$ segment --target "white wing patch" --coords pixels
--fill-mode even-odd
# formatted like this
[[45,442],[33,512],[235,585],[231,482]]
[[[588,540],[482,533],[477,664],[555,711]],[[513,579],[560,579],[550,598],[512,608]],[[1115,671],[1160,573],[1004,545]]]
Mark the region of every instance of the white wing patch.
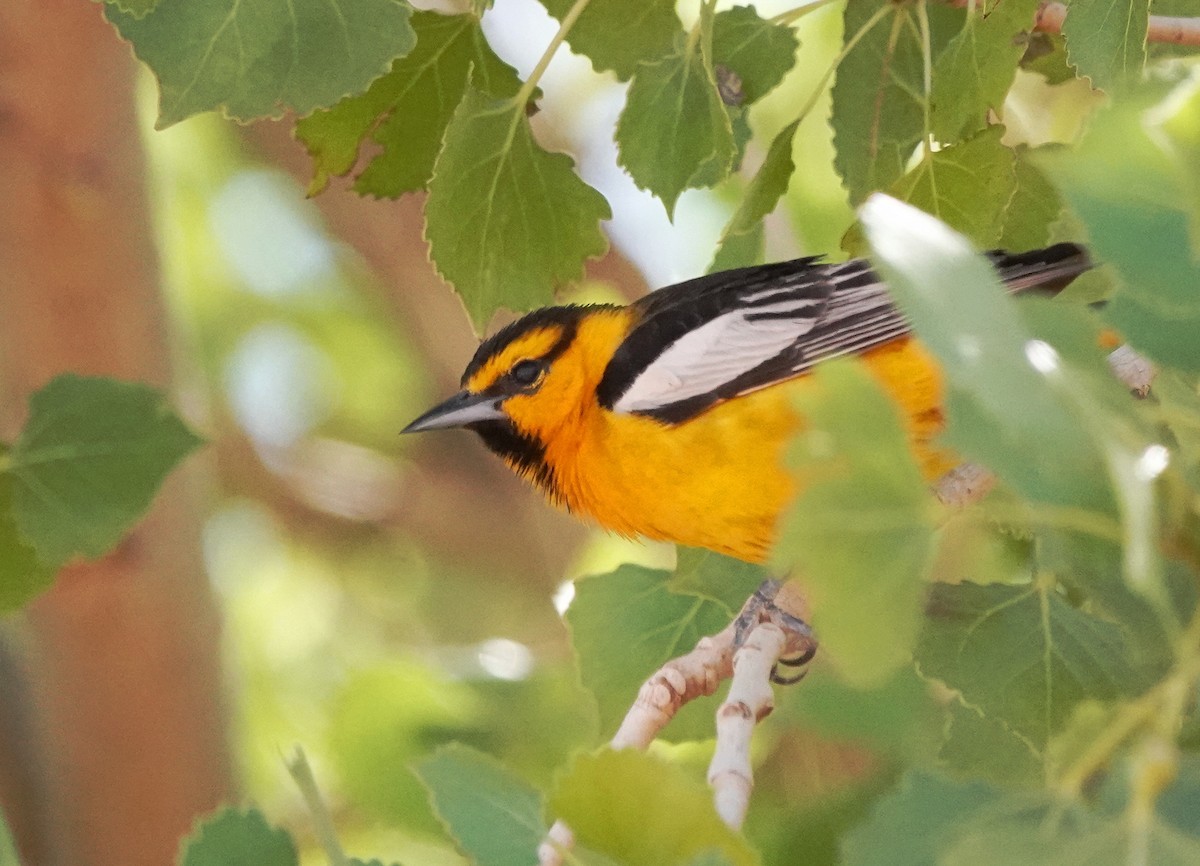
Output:
[[[687,333],[666,349],[638,375],[612,408],[619,413],[648,412],[676,402],[709,393],[789,348],[815,325],[817,318],[803,312],[821,302],[815,299],[790,297],[771,304],[768,298],[774,292],[763,292],[757,306],[730,311]],[[788,314],[797,314],[789,318],[749,318],[753,316]]]

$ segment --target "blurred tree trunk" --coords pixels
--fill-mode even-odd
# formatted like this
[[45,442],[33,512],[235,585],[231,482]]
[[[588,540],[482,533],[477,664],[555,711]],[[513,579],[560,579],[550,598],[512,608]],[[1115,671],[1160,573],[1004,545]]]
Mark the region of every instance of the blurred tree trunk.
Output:
[[[214,807],[230,789],[218,660],[216,615],[201,566],[197,517],[188,470],[172,476],[148,517],[112,556],[64,568],[55,586],[5,629],[8,663],[0,666],[0,676],[23,674],[0,685],[0,699],[11,705],[0,719],[0,792],[27,862],[39,866],[160,866],[173,862],[179,841],[197,815]],[[0,435],[11,440],[23,419],[27,395],[59,372],[70,370],[169,385],[169,350],[144,180],[144,168],[133,104],[135,68],[130,51],[102,19],[102,5],[81,0],[6,0],[0,6],[0,284]],[[13,694],[26,700],[20,712],[10,711]]]

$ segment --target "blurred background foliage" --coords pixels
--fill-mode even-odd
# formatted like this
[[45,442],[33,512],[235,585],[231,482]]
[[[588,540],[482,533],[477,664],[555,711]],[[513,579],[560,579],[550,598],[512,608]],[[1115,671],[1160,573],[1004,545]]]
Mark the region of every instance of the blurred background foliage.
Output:
[[[464,433],[401,439],[399,429],[453,388],[478,339],[460,301],[437,279],[428,261],[418,198],[360,200],[340,178],[318,197],[305,199],[313,168],[285,121],[242,127],[209,113],[154,132],[154,84],[145,77],[140,116],[183,415],[207,438],[214,483],[204,492],[203,562],[221,609],[221,645],[235,773],[243,796],[300,839],[305,863],[323,862],[306,808],[282,758],[295,742],[308,753],[346,849],[406,864],[464,864],[436,821],[412,766],[444,742],[461,742],[493,755],[513,774],[547,791],[575,751],[603,743],[613,714],[581,686],[564,616],[578,578],[635,564],[625,575],[663,575],[677,563],[674,549],[595,534],[554,512]],[[847,829],[863,821],[908,765],[937,763],[951,775],[1020,787],[1045,770],[1011,731],[905,667],[868,687],[856,688],[822,655],[801,687],[777,691],[777,709],[755,736],[756,786],[746,832],[768,865],[836,863]],[[680,196],[674,221],[618,167],[613,133],[626,88],[564,48],[544,76],[534,130],[544,147],[573,153],[580,175],[611,202],[614,218],[605,227],[614,248],[565,299],[620,302],[653,287],[702,274],[747,185],[748,171]],[[796,170],[783,202],[765,224],[765,259],[838,252],[855,215],[837,174],[827,88],[792,142]],[[1060,37],[1038,37],[1044,56],[1019,69],[1004,104],[1004,144],[1020,149],[1074,143],[1108,98],[1070,72]],[[1022,523],[971,510],[936,528],[934,580],[1016,586],[1036,579],[1038,546]],[[800,62],[750,113],[749,169],[762,163],[767,145],[814,92],[843,46],[843,4],[833,2],[796,20]],[[525,78],[558,27],[536,0],[499,0],[482,24],[495,51]],[[1130,168],[1107,174],[1113,185],[1138,185],[1148,152],[1118,119],[1102,122],[1086,170]],[[711,742],[658,742],[653,749],[701,779]],[[1195,90],[1173,121],[1179,142],[1196,143],[1200,106]],[[1163,382],[1168,411],[1186,416],[1195,390],[1180,380]],[[966,802],[972,788],[908,779],[902,787]],[[1077,300],[1102,297],[1112,285],[1097,275],[1068,290]],[[1196,418],[1185,417],[1174,431],[1197,454]],[[1069,215],[1051,229],[1056,237],[1077,239],[1081,224]],[[775,0],[755,4],[765,18],[795,4]],[[1160,807],[1178,817],[1188,797],[1178,794]],[[1020,508],[1010,491],[1000,492],[998,510]],[[694,21],[700,3],[682,2],[682,18]],[[709,698],[694,711],[701,721],[716,705]],[[1188,0],[1155,11],[1187,13]],[[644,658],[619,662],[651,672]],[[1176,174],[1158,177],[1175,195]],[[1152,57],[1177,51],[1153,45]]]

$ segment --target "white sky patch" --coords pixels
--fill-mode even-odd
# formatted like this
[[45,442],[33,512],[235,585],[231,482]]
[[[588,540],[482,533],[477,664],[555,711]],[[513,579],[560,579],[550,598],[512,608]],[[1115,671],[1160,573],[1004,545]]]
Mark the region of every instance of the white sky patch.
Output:
[[333,272],[335,263],[333,248],[315,216],[306,211],[312,204],[297,207],[295,183],[272,172],[253,170],[236,173],[213,198],[208,211],[211,229],[226,260],[237,275],[251,291],[264,296],[275,297],[306,289]]

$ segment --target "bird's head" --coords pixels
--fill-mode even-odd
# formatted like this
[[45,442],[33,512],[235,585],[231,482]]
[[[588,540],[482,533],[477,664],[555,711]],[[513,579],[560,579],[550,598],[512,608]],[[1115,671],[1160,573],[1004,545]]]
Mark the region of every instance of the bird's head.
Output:
[[471,429],[522,474],[539,475],[544,469],[545,444],[587,405],[595,402],[594,390],[617,339],[623,308],[604,306],[561,306],[540,309],[509,325],[482,343],[462,376],[462,390],[410,423],[403,433],[458,427]]

